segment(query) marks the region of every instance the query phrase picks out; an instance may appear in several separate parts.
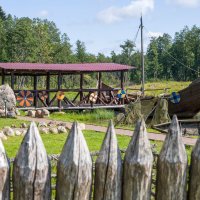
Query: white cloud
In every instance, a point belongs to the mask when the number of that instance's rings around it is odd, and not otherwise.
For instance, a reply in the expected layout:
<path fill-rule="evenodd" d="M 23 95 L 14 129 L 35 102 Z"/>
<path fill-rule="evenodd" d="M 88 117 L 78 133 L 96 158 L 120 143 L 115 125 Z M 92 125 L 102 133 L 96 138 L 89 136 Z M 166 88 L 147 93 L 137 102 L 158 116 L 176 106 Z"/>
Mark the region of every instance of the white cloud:
<path fill-rule="evenodd" d="M 49 13 L 48 12 L 47 10 L 44 10 L 40 11 L 39 15 L 42 17 L 47 17 Z"/>
<path fill-rule="evenodd" d="M 200 5 L 200 0 L 167 0 L 168 2 L 177 4 L 182 6 L 191 7 L 196 7 Z"/>
<path fill-rule="evenodd" d="M 153 10 L 154 8 L 154 0 L 132 0 L 129 5 L 121 7 L 110 7 L 106 9 L 101 11 L 97 16 L 99 20 L 103 22 L 108 24 L 119 21 L 123 20 L 125 18 L 131 18 L 140 16 L 141 14 L 145 15 L 148 12 Z"/>
<path fill-rule="evenodd" d="M 159 36 L 163 36 L 163 33 L 159 32 L 151 32 L 151 31 L 148 33 L 148 37 L 153 37 L 158 38 Z"/>

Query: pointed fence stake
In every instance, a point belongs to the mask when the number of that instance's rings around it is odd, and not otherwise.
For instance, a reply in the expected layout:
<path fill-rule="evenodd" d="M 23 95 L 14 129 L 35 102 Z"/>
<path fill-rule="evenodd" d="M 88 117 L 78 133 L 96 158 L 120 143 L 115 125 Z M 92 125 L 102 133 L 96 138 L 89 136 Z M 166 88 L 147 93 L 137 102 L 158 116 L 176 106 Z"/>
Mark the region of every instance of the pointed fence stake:
<path fill-rule="evenodd" d="M 9 162 L 5 152 L 4 146 L 3 145 L 1 139 L 0 140 L 0 200 L 9 200 L 10 198 L 10 182 L 9 184 L 10 179 L 9 170 L 10 172 Z"/>
<path fill-rule="evenodd" d="M 165 140 L 160 154 L 158 159 L 157 168 L 157 174 L 156 195 L 156 199 L 159 200 L 185 200 L 186 198 L 187 175 L 187 156 L 184 144 L 183 144 L 181 131 L 180 128 L 177 117 L 175 116 L 174 115 L 167 135 Z"/>
<path fill-rule="evenodd" d="M 192 152 L 191 160 L 190 173 L 189 189 L 189 193 L 188 198 L 190 200 L 199 200 L 200 198 L 200 139 L 198 139 L 196 144 Z"/>
<path fill-rule="evenodd" d="M 81 130 L 77 122 L 75 122 L 72 127 L 70 133 L 64 146 L 58 162 L 57 169 L 57 173 L 56 196 L 56 200 L 89 200 L 90 198 L 92 186 L 92 161 L 90 153 L 87 145 Z"/>
<path fill-rule="evenodd" d="M 153 160 L 153 156 L 150 143 L 148 139 L 147 133 L 144 120 L 142 119 L 137 122 L 133 137 L 132 138 L 125 155 L 124 163 L 124 167 L 123 190 L 123 200 L 150 200 L 151 194 L 151 179 Z"/>
<path fill-rule="evenodd" d="M 117 139 L 112 121 L 111 121 L 108 128 L 98 157 L 95 164 L 95 180 L 94 195 L 94 199 L 97 200 L 121 200 L 122 188 L 122 163 L 121 154 L 118 146 Z"/>
<path fill-rule="evenodd" d="M 13 172 L 13 184 L 14 200 L 51 200 L 51 185 L 50 165 L 46 151 L 42 141 L 36 124 L 32 122 L 23 140 L 20 148 L 16 157 L 14 161 Z"/>

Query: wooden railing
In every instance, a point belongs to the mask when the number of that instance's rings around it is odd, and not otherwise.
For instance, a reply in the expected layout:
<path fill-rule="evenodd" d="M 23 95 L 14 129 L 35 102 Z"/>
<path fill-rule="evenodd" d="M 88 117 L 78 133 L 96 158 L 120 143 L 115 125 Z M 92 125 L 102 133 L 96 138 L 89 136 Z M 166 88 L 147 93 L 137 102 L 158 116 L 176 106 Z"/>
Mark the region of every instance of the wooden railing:
<path fill-rule="evenodd" d="M 61 91 L 65 93 L 65 97 L 62 101 L 58 100 L 56 94 L 57 96 L 58 89 L 44 90 L 28 90 L 33 94 L 34 98 L 34 101 L 32 106 L 37 107 L 48 107 L 57 106 L 61 108 L 62 107 L 76 107 L 83 106 L 88 105 L 86 106 L 102 105 L 106 106 L 107 105 L 121 105 L 123 102 L 117 98 L 117 92 L 121 89 L 119 88 L 114 88 L 112 89 L 61 89 L 58 91 Z M 90 100 L 90 96 L 92 93 L 96 94 L 97 98 L 95 102 L 91 102 Z M 41 99 L 40 94 L 40 93 L 45 92 L 47 93 L 48 98 L 44 99 Z M 17 95 L 20 91 L 21 90 L 14 90 L 15 94 Z M 72 93 L 73 93 L 73 98 L 70 98 Z"/>
<path fill-rule="evenodd" d="M 10 199 L 10 190 L 15 200 L 39 199 L 50 200 L 52 189 L 56 190 L 55 198 L 58 200 L 62 199 L 79 200 L 101 199 L 112 200 L 127 200 L 131 199 L 148 200 L 152 199 L 163 200 L 200 200 L 200 140 L 197 141 L 191 156 L 191 166 L 188 168 L 188 161 L 185 147 L 182 141 L 181 132 L 176 115 L 173 119 L 161 151 L 158 156 L 154 157 L 152 151 L 146 130 L 144 121 L 139 121 L 136 126 L 133 136 L 125 153 L 123 160 L 118 146 L 114 128 L 111 122 L 109 126 L 100 150 L 95 159 L 95 165 L 94 165 L 84 137 L 77 123 L 74 123 L 60 156 L 52 156 L 57 162 L 56 169 L 51 170 L 50 162 L 36 126 L 33 122 L 23 140 L 18 153 L 14 160 L 13 167 L 11 168 L 1 141 L 0 143 L 0 200 L 5 200 Z M 10 186 L 10 171 L 12 171 L 12 183 Z M 51 177 L 56 179 L 51 184 Z M 152 167 L 156 165 L 156 170 Z M 11 191 L 11 185 L 14 185 Z M 56 186 L 52 187 L 53 183 Z"/>

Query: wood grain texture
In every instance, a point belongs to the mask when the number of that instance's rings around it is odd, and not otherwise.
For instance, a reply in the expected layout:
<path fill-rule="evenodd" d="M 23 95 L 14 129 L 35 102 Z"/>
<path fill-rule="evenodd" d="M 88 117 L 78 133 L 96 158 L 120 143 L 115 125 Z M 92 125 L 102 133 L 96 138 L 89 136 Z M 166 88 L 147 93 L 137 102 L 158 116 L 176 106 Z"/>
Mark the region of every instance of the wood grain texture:
<path fill-rule="evenodd" d="M 70 133 L 64 146 L 58 162 L 57 169 L 57 173 L 56 196 L 56 200 L 88 200 L 90 199 L 92 183 L 92 161 L 88 147 L 85 140 L 82 132 L 77 122 L 75 122 L 72 127 Z"/>
<path fill-rule="evenodd" d="M 153 160 L 153 156 L 150 143 L 148 139 L 145 123 L 143 119 L 137 122 L 135 130 L 132 138 L 125 155 L 124 163 L 124 167 L 123 190 L 123 200 L 150 200 L 151 192 L 151 179 Z"/>
<path fill-rule="evenodd" d="M 10 171 L 10 167 L 8 159 L 6 155 L 6 153 L 3 145 L 1 141 L 1 138 L 0 140 L 0 200 L 9 200 L 10 198 L 10 181 L 9 183 L 10 178 L 9 171 Z"/>
<path fill-rule="evenodd" d="M 50 163 L 44 146 L 38 131 L 36 124 L 32 122 L 23 140 L 20 148 L 16 157 L 14 161 L 13 172 L 13 182 L 14 200 L 51 200 L 51 194 Z"/>
<path fill-rule="evenodd" d="M 182 140 L 182 134 L 179 125 L 178 120 L 176 116 L 173 116 L 173 119 L 171 124 L 160 154 L 158 159 L 157 168 L 157 172 L 156 199 L 159 200 L 185 200 L 186 198 L 186 188 L 187 182 L 186 178 L 187 174 L 187 156 L 186 152 L 185 147 Z"/>
<path fill-rule="evenodd" d="M 94 195 L 94 199 L 97 200 L 121 200 L 122 190 L 122 163 L 121 154 L 118 146 L 117 139 L 112 121 L 111 121 L 108 128 L 98 157 L 95 164 L 95 180 Z"/>
<path fill-rule="evenodd" d="M 188 199 L 191 200 L 199 200 L 200 198 L 200 139 L 198 139 L 196 144 L 192 152 L 191 160 L 190 173 L 189 190 Z"/>

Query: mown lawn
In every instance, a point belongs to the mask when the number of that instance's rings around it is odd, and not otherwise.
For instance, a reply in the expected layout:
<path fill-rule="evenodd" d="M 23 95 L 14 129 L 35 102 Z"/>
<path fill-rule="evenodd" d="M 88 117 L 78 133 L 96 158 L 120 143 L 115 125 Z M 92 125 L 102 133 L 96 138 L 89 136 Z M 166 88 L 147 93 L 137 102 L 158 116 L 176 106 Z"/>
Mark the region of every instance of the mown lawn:
<path fill-rule="evenodd" d="M 6 126 L 10 126 L 15 125 L 16 127 L 20 127 L 21 124 L 25 122 L 27 124 L 29 124 L 29 122 L 17 119 L 18 118 L 0 118 L 0 129 L 1 129 Z"/>
<path fill-rule="evenodd" d="M 60 154 L 65 143 L 67 136 L 67 134 L 41 134 L 42 139 L 44 143 L 46 150 L 49 155 L 54 154 Z M 101 147 L 105 133 L 98 132 L 85 130 L 83 132 L 90 151 L 92 152 L 97 151 L 99 151 Z M 3 142 L 5 148 L 7 153 L 8 157 L 11 158 L 15 157 L 17 153 L 23 138 L 22 136 L 16 136 L 14 137 L 9 137 L 8 140 L 4 141 Z M 118 142 L 120 149 L 126 149 L 132 137 L 128 136 L 117 135 L 118 141 Z M 152 142 L 150 143 L 155 145 L 154 151 L 158 153 L 159 153 L 162 147 L 163 142 L 155 141 L 150 141 Z M 192 146 L 186 146 L 186 150 L 190 161 L 190 155 L 192 150 Z"/>

